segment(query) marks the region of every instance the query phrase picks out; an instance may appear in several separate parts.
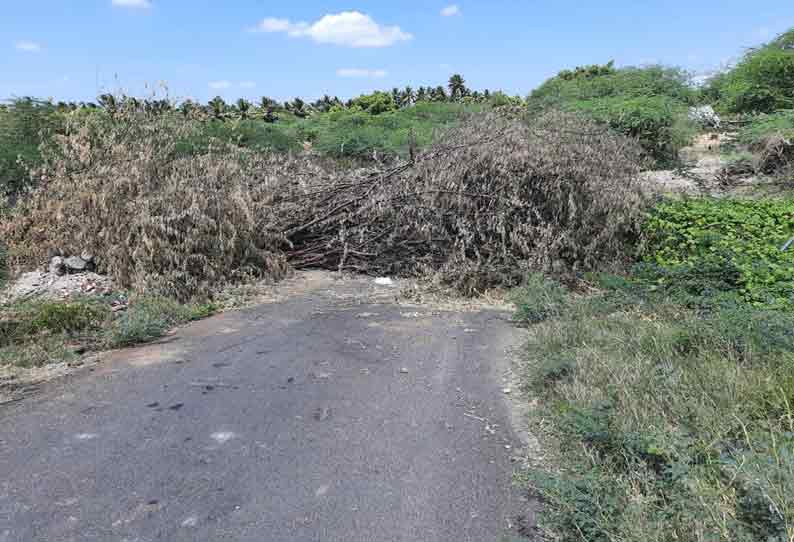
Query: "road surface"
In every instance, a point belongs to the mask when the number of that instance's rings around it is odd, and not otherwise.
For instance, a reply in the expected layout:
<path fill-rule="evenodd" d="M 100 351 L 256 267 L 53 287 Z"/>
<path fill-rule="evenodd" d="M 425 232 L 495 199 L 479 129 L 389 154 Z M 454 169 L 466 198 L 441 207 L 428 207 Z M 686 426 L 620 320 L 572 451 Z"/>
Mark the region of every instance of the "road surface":
<path fill-rule="evenodd" d="M 447 311 L 383 302 L 391 293 L 363 278 L 308 289 L 274 303 L 220 315 L 184 328 L 160 343 L 107 354 L 102 363 L 73 377 L 45 386 L 38 394 L 0 409 L 0 541 L 87 541 L 426 542 L 477 542 L 514 540 L 509 527 L 529 506 L 511 486 L 512 458 L 521 447 L 502 377 L 509 368 L 507 349 L 520 343 L 520 333 L 509 324 L 509 314 L 497 311 Z"/>

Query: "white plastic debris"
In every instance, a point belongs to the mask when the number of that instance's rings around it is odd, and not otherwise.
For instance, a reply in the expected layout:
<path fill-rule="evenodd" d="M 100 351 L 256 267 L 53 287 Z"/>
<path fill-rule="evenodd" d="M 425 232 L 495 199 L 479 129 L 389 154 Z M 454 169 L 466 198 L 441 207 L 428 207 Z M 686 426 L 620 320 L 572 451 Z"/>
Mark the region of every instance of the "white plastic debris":
<path fill-rule="evenodd" d="M 386 286 L 390 286 L 394 285 L 394 281 L 390 278 L 386 277 L 379 277 L 374 280 L 376 285 Z"/>

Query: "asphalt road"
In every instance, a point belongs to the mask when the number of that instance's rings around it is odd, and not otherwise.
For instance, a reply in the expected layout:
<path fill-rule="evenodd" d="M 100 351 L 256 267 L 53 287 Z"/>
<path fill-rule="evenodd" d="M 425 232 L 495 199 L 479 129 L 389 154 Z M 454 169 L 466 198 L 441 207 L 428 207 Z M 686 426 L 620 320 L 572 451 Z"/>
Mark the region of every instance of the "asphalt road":
<path fill-rule="evenodd" d="M 95 368 L 44 388 L 41 392 L 0 411 L 0 541 L 203 541 L 334 542 L 381 541 L 452 542 L 512 540 L 509 525 L 526 506 L 511 487 L 512 457 L 520 446 L 501 377 L 509 366 L 505 349 L 517 342 L 517 334 L 503 312 L 452 312 L 366 301 L 346 294 L 370 288 L 369 281 L 295 294 L 285 300 L 234 313 L 226 313 L 187 327 L 159 344 L 113 353 Z"/>

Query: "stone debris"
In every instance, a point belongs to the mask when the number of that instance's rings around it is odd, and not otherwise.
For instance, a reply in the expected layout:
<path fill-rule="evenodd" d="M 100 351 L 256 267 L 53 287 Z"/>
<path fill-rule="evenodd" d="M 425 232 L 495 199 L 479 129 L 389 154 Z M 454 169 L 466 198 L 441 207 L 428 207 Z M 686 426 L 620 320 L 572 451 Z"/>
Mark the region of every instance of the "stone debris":
<path fill-rule="evenodd" d="M 718 129 L 721 127 L 721 118 L 711 105 L 705 105 L 703 106 L 697 106 L 689 108 L 689 118 L 691 121 L 699 123 L 702 127 Z"/>
<path fill-rule="evenodd" d="M 111 278 L 96 273 L 94 256 L 87 251 L 83 251 L 80 256 L 64 256 L 60 254 L 53 255 L 47 265 L 47 271 L 38 270 L 24 273 L 11 282 L 5 290 L 0 293 L 0 303 L 4 304 L 26 299 L 40 297 L 50 299 L 67 299 L 71 297 L 89 295 L 98 296 L 110 294 L 114 290 Z M 120 300 L 113 303 L 113 312 L 125 309 L 127 304 Z"/>

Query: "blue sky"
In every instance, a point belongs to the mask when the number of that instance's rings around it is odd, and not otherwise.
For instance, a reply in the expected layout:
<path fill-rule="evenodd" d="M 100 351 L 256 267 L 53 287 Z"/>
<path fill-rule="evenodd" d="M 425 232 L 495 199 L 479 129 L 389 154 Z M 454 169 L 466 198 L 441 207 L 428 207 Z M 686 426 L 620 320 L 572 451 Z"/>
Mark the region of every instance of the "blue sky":
<path fill-rule="evenodd" d="M 0 98 L 29 95 L 68 100 L 91 100 L 98 92 L 119 91 L 145 96 L 162 81 L 167 82 L 170 97 L 205 100 L 217 94 L 227 98 L 270 96 L 281 100 L 297 96 L 313 99 L 326 93 L 346 98 L 374 89 L 443 84 L 452 72 L 461 72 L 471 87 L 497 89 L 523 95 L 562 68 L 615 59 L 619 66 L 659 62 L 678 65 L 699 72 L 713 69 L 741 54 L 743 48 L 765 41 L 794 24 L 794 7 L 791 0 L 539 0 L 374 1 L 152 0 L 5 0 L 0 21 Z"/>

